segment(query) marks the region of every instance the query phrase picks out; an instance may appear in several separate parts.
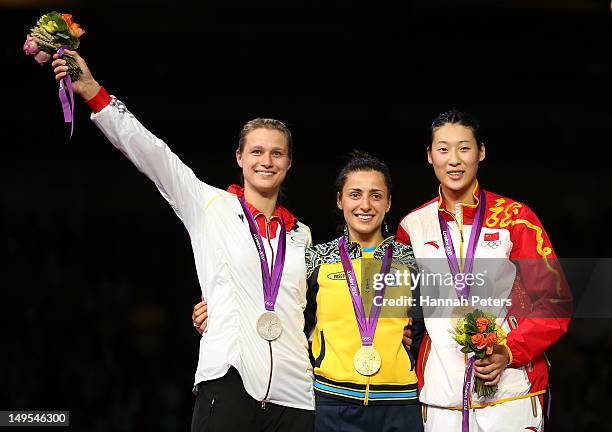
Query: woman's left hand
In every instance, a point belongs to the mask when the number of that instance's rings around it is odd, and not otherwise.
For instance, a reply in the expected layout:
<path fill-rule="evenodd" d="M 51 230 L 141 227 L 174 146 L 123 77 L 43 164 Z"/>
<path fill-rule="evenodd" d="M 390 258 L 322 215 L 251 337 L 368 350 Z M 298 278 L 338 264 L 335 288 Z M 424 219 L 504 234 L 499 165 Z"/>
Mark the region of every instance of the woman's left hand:
<path fill-rule="evenodd" d="M 507 367 L 509 360 L 509 354 L 505 347 L 500 345 L 495 345 L 492 354 L 474 362 L 474 374 L 475 376 L 484 380 L 486 386 L 491 386 L 496 385 L 499 383 L 503 370 Z"/>
<path fill-rule="evenodd" d="M 207 312 L 207 302 L 202 299 L 201 303 L 197 303 L 194 307 L 192 315 L 192 322 L 197 332 L 202 335 L 205 330 L 207 326 L 208 313 Z"/>
<path fill-rule="evenodd" d="M 412 341 L 412 333 L 411 324 L 410 321 L 408 325 L 404 327 L 404 331 L 402 340 L 404 345 L 409 349 L 411 347 Z"/>

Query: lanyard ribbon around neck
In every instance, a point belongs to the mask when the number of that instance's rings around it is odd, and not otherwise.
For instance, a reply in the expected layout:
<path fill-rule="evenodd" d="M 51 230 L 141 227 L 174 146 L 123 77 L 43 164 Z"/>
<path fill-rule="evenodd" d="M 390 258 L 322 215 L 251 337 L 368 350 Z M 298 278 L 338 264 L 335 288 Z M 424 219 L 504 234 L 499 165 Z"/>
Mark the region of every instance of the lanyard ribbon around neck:
<path fill-rule="evenodd" d="M 240 196 L 239 200 L 247 219 L 250 231 L 259 255 L 262 274 L 262 279 L 265 309 L 268 311 L 274 311 L 275 305 L 279 290 L 285 260 L 286 242 L 286 231 L 283 219 L 280 217 L 278 244 L 276 257 L 273 268 L 271 273 L 268 263 L 263 243 L 256 221 L 247 206 L 244 196 Z"/>
<path fill-rule="evenodd" d="M 369 320 L 366 316 L 353 265 L 348 252 L 346 241 L 346 237 L 342 236 L 339 240 L 338 245 L 343 268 L 346 278 L 362 342 L 362 346 L 372 346 L 381 307 L 381 303 L 374 302 L 370 311 L 370 315 Z M 385 252 L 381 268 L 381 274 L 386 275 L 390 269 L 393 256 L 393 250 L 394 246 L 392 242 Z M 384 297 L 386 286 L 383 275 L 383 286 L 379 293 L 376 297 Z"/>
<path fill-rule="evenodd" d="M 439 222 L 445 250 L 450 270 L 453 276 L 453 280 L 456 280 L 456 275 L 461 274 L 472 274 L 475 254 L 477 245 L 483 225 L 485 209 L 486 209 L 485 192 L 481 188 L 478 198 L 479 202 L 476 211 L 465 256 L 463 272 L 461 272 L 457 255 L 453 245 L 452 239 L 448 223 L 440 212 L 438 212 Z M 473 367 L 476 357 L 472 356 L 467 360 L 462 391 L 462 432 L 469 432 L 469 403 L 472 386 L 474 378 L 473 373 Z M 471 284 L 467 280 L 463 288 L 454 287 L 458 298 L 463 299 L 468 299 L 470 292 Z"/>
<path fill-rule="evenodd" d="M 477 245 L 479 239 L 483 224 L 486 205 L 485 200 L 485 192 L 481 189 L 478 197 L 479 202 L 473 222 L 465 258 L 463 272 L 461 272 L 459 264 L 458 257 L 454 248 L 450 231 L 448 224 L 441 212 L 437 212 L 445 251 L 449 265 L 450 270 L 454 280 L 456 280 L 456 276 L 461 273 L 466 274 L 471 274 L 473 269 L 474 258 Z M 469 296 L 471 284 L 466 282 L 464 288 L 455 288 L 458 298 L 466 300 Z"/>

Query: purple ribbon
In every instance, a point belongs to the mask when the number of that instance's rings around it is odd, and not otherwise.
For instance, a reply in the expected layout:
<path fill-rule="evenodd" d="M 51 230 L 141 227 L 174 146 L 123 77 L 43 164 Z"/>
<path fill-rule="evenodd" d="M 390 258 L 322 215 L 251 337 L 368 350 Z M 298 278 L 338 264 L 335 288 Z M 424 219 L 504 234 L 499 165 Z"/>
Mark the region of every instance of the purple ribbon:
<path fill-rule="evenodd" d="M 551 413 L 552 394 L 551 389 L 550 383 L 548 383 L 548 392 L 547 408 L 546 415 L 548 419 L 550 419 Z"/>
<path fill-rule="evenodd" d="M 59 97 L 62 107 L 64 118 L 65 123 L 71 123 L 70 139 L 72 137 L 74 128 L 74 114 L 75 108 L 72 82 L 69 72 L 64 78 L 62 78 L 59 84 Z M 60 57 L 63 56 L 65 49 L 69 47 L 63 46 L 58 49 L 57 53 Z M 66 89 L 68 92 L 70 97 L 69 101 L 66 94 Z"/>
<path fill-rule="evenodd" d="M 478 197 L 479 203 L 473 223 L 464 263 L 463 274 L 472 274 L 474 258 L 477 244 L 483 224 L 485 208 L 485 192 L 481 189 Z M 444 248 L 452 275 L 455 281 L 457 274 L 461 273 L 457 255 L 454 248 L 451 235 L 448 224 L 443 215 L 439 212 L 438 214 L 441 232 L 443 240 Z M 466 283 L 463 288 L 455 288 L 458 297 L 463 299 L 468 297 L 472 283 Z"/>
<path fill-rule="evenodd" d="M 381 307 L 375 303 L 371 307 L 369 320 L 365 315 L 365 312 L 353 266 L 347 248 L 346 241 L 346 237 L 342 236 L 339 240 L 338 245 L 343 268 L 346 278 L 362 342 L 362 346 L 372 346 L 373 340 L 376 329 Z M 393 253 L 393 243 L 391 243 L 385 252 L 381 268 L 381 274 L 386 275 L 390 270 Z M 383 299 L 386 288 L 386 284 L 383 276 L 383 287 L 379 295 Z"/>
<path fill-rule="evenodd" d="M 469 432 L 469 403 L 473 378 L 473 365 L 476 358 L 477 357 L 473 356 L 468 359 L 465 372 L 464 379 L 463 387 L 462 418 L 462 432 Z"/>
<path fill-rule="evenodd" d="M 274 311 L 275 305 L 279 290 L 285 260 L 286 238 L 286 231 L 284 221 L 281 216 L 277 254 L 272 273 L 270 271 L 262 239 L 258 227 L 254 218 L 247 206 L 244 196 L 240 196 L 239 201 L 247 218 L 249 228 L 258 251 L 261 267 L 265 309 L 268 311 Z"/>
<path fill-rule="evenodd" d="M 477 244 L 483 224 L 485 208 L 486 208 L 485 197 L 485 192 L 481 189 L 478 197 L 479 201 L 475 217 L 473 222 L 465 258 L 463 272 L 465 274 L 472 274 L 474 259 Z M 464 378 L 462 396 L 462 432 L 469 432 L 469 404 L 473 379 L 473 365 L 476 357 L 472 356 L 467 361 Z M 443 216 L 439 211 L 438 215 L 445 251 L 449 265 L 450 270 L 454 278 L 461 273 L 457 255 L 453 244 L 451 235 L 448 224 Z M 471 284 L 467 282 L 463 288 L 455 288 L 458 298 L 467 298 L 470 292 Z"/>

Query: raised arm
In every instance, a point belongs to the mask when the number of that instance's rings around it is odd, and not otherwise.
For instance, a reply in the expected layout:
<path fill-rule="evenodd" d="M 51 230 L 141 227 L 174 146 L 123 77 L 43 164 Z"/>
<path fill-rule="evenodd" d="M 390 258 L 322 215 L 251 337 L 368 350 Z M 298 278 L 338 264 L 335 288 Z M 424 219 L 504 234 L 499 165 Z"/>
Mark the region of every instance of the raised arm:
<path fill-rule="evenodd" d="M 188 228 L 196 215 L 212 197 L 218 195 L 219 190 L 200 182 L 191 170 L 170 149 L 165 143 L 150 132 L 128 111 L 125 105 L 105 91 L 94 78 L 85 60 L 76 51 L 65 51 L 74 58 L 83 71 L 79 80 L 73 83 L 73 91 L 83 98 L 93 110 L 92 119 L 113 145 L 121 151 L 136 167 L 153 181 L 161 193 Z M 66 76 L 68 68 L 66 61 L 56 56 L 52 64 L 56 80 L 60 80 Z"/>

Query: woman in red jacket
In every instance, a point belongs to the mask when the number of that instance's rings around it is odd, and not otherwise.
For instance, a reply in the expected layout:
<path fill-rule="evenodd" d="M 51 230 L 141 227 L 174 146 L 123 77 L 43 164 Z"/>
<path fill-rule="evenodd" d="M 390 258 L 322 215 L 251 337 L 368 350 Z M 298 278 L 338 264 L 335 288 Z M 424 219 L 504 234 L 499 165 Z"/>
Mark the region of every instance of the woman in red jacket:
<path fill-rule="evenodd" d="M 476 393 L 464 394 L 464 378 L 468 356 L 462 353 L 450 334 L 457 316 L 463 315 L 468 309 L 445 310 L 424 308 L 426 332 L 417 364 L 425 431 L 453 431 L 457 430 L 488 431 L 543 430 L 543 396 L 546 392 L 548 380 L 544 351 L 566 332 L 571 311 L 571 297 L 549 239 L 536 215 L 525 205 L 512 199 L 481 189 L 477 179 L 478 166 L 485 158 L 485 146 L 480 136 L 479 124 L 470 114 L 451 110 L 437 117 L 431 125 L 431 141 L 427 146 L 427 157 L 440 184 L 438 196 L 411 212 L 401 220 L 396 240 L 412 245 L 420 270 L 463 276 L 468 273 L 485 275 L 486 285 L 468 287 L 456 285 L 428 287 L 421 284 L 421 293 L 433 292 L 445 299 L 470 298 L 470 309 L 483 308 L 481 304 L 474 304 L 471 297 L 490 298 L 499 301 L 495 311 L 499 324 L 507 333 L 507 343 L 495 346 L 493 354 L 474 363 L 474 375 L 499 388 L 491 397 L 480 397 Z"/>

